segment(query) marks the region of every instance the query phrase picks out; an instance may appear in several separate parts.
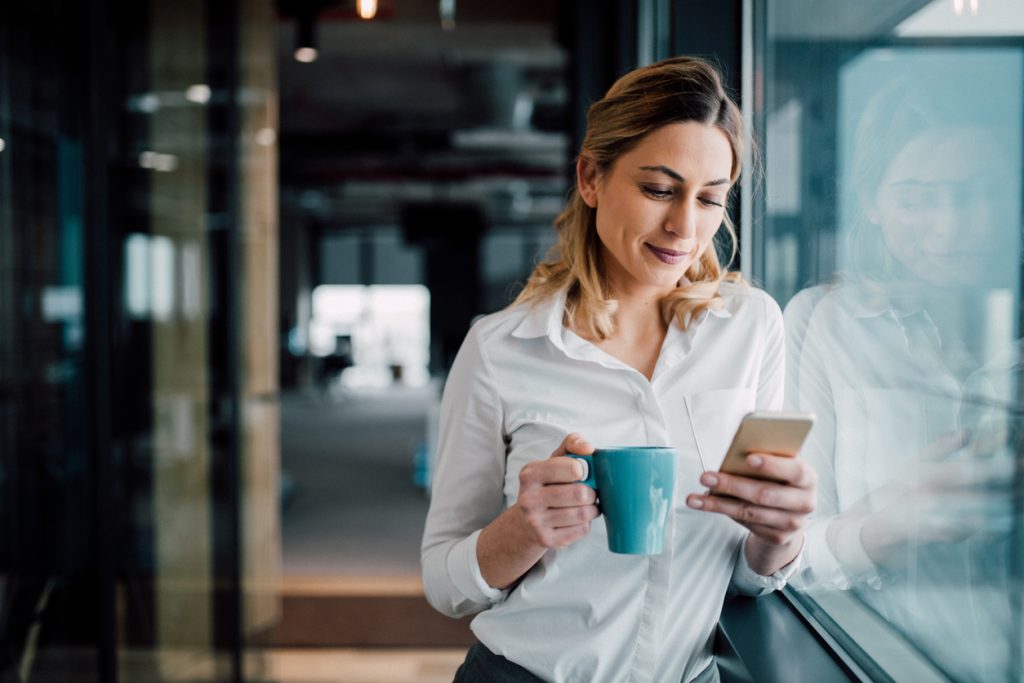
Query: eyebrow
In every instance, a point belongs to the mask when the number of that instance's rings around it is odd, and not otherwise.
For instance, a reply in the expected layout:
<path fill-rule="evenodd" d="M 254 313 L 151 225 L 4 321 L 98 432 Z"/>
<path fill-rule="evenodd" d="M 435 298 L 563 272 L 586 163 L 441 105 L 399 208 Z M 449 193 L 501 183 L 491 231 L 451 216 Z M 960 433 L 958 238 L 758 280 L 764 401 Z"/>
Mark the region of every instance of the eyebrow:
<path fill-rule="evenodd" d="M 659 172 L 664 174 L 680 182 L 685 182 L 685 179 L 680 174 L 669 168 L 662 165 L 656 166 L 641 166 L 640 170 Z M 726 178 L 722 178 L 705 183 L 705 186 L 713 186 L 729 184 L 730 181 Z"/>

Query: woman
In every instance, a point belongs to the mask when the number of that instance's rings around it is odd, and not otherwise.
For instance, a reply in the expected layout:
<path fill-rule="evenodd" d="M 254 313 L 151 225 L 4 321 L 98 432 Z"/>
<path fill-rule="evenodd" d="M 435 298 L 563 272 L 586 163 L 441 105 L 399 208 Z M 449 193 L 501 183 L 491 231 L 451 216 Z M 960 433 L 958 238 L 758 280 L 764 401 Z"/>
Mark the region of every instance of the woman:
<path fill-rule="evenodd" d="M 769 483 L 715 472 L 742 416 L 751 410 L 781 407 L 784 353 L 780 308 L 767 296 L 721 268 L 712 240 L 723 224 L 733 233 L 724 209 L 742 165 L 742 121 L 711 65 L 693 58 L 674 58 L 626 74 L 588 112 L 588 130 L 577 165 L 577 187 L 556 223 L 560 237 L 552 261 L 538 265 L 518 300 L 506 310 L 483 318 L 472 327 L 451 370 L 443 398 L 436 473 L 422 551 L 425 590 L 432 606 L 453 617 L 479 612 L 471 626 L 478 639 L 455 680 L 642 681 L 717 680 L 710 648 L 726 589 L 757 595 L 785 584 L 802 546 L 804 520 L 816 500 L 814 471 L 798 460 L 751 454 L 750 464 L 786 483 Z M 583 467 L 564 453 L 590 454 L 597 445 L 673 445 L 677 450 L 677 488 L 662 555 L 632 556 L 611 554 L 593 491 L 580 482 Z"/>

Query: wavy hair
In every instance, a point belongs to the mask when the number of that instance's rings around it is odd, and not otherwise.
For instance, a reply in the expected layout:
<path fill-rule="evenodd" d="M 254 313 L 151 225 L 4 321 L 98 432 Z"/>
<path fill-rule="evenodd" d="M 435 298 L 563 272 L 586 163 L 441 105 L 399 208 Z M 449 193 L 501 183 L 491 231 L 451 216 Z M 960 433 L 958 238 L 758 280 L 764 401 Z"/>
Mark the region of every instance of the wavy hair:
<path fill-rule="evenodd" d="M 743 128 L 741 111 L 725 91 L 716 68 L 700 58 L 676 57 L 634 70 L 617 80 L 602 99 L 592 105 L 588 111 L 587 130 L 579 156 L 594 162 L 600 173 L 607 173 L 619 157 L 634 148 L 646 136 L 665 125 L 693 121 L 718 128 L 728 139 L 732 152 L 730 180 L 734 184 L 740 175 L 743 156 Z M 570 328 L 585 337 L 602 340 L 614 334 L 617 303 L 610 295 L 602 271 L 600 242 L 596 229 L 596 210 L 588 206 L 574 186 L 565 208 L 555 221 L 558 240 L 544 261 L 537 265 L 513 305 L 541 301 L 567 288 L 565 319 Z M 686 271 L 684 279 L 660 304 L 666 324 L 674 320 L 683 329 L 704 310 L 723 306 L 718 286 L 724 280 L 743 283 L 742 276 L 721 266 L 714 241 Z M 726 213 L 723 223 L 732 239 L 730 262 L 736 253 L 737 238 L 733 224 Z"/>

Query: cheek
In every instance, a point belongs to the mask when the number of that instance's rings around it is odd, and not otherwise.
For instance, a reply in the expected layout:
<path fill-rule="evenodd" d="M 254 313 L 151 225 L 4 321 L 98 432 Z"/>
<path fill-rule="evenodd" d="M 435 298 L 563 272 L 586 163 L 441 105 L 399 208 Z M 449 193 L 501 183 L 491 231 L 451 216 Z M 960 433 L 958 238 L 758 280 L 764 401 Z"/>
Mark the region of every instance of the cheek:
<path fill-rule="evenodd" d="M 596 230 L 599 238 L 607 247 L 616 244 L 626 244 L 640 240 L 658 224 L 656 217 L 652 215 L 650 208 L 639 204 L 631 204 L 624 202 L 607 202 L 598 209 L 596 220 Z"/>
<path fill-rule="evenodd" d="M 916 221 L 894 220 L 893 216 L 881 225 L 884 242 L 890 252 L 899 260 L 904 263 L 912 262 L 920 256 L 920 240 L 915 230 Z"/>
<path fill-rule="evenodd" d="M 930 222 L 927 210 L 901 207 L 896 202 L 889 201 L 878 203 L 878 221 L 886 244 L 895 256 L 906 256 L 917 252 L 916 246 L 922 237 L 922 231 L 927 231 Z"/>

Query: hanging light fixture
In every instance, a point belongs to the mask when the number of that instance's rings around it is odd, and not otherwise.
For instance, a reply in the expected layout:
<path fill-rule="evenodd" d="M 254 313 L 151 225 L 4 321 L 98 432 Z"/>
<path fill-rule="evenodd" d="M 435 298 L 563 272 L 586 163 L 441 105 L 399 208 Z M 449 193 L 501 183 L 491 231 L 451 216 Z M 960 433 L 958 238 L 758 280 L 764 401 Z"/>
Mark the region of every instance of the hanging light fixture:
<path fill-rule="evenodd" d="M 371 20 L 376 16 L 378 7 L 378 0 L 356 0 L 356 9 L 359 17 L 365 20 Z"/>
<path fill-rule="evenodd" d="M 315 14 L 308 11 L 297 17 L 297 39 L 294 57 L 298 62 L 309 63 L 314 62 L 318 56 L 318 52 L 315 39 Z"/>

